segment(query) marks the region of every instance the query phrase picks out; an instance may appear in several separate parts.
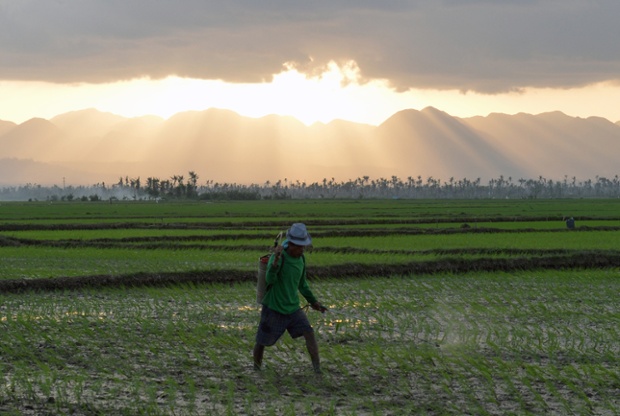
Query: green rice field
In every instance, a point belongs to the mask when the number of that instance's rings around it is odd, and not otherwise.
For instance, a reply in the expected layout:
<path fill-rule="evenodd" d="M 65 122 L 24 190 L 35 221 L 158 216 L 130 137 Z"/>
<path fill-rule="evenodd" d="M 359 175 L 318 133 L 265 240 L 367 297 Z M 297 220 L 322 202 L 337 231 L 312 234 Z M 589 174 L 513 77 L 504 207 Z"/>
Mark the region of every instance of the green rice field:
<path fill-rule="evenodd" d="M 620 200 L 569 200 L 302 200 L 206 203 L 136 202 L 0 203 L 0 415 L 284 415 L 620 415 Z M 329 312 L 306 311 L 319 341 L 323 373 L 314 375 L 303 340 L 293 340 L 287 335 L 267 350 L 262 371 L 252 369 L 252 351 L 260 310 L 254 295 L 258 257 L 268 252 L 277 234 L 294 222 L 306 222 L 314 243 L 306 255 L 311 287 Z M 573 216 L 576 228 L 568 229 L 564 220 Z"/>

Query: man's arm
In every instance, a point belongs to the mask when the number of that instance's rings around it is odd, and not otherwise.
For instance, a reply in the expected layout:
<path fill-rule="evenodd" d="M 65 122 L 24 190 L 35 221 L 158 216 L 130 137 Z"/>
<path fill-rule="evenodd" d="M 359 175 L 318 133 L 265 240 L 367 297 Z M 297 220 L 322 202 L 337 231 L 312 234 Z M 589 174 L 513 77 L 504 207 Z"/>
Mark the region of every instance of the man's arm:
<path fill-rule="evenodd" d="M 329 310 L 317 301 L 310 305 L 315 310 L 319 311 L 322 313 L 323 313 Z"/>
<path fill-rule="evenodd" d="M 282 262 L 282 258 L 281 254 L 282 250 L 282 246 L 277 246 L 274 250 L 274 254 L 272 254 L 270 258 L 268 263 L 267 268 L 265 279 L 267 284 L 272 284 L 276 282 L 279 276 L 279 269 Z"/>
<path fill-rule="evenodd" d="M 305 272 L 305 269 L 300 281 L 299 290 L 304 297 L 310 304 L 313 309 L 319 311 L 323 313 L 328 309 L 320 304 L 311 290 L 308 284 Z"/>

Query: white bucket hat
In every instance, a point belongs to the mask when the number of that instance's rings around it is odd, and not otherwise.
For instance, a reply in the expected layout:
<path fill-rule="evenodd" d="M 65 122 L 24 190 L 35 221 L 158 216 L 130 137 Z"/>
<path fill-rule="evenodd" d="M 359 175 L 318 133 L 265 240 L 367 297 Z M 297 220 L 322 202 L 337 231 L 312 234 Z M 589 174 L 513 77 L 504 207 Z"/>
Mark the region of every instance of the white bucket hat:
<path fill-rule="evenodd" d="M 295 223 L 287 230 L 286 237 L 287 240 L 292 243 L 299 246 L 309 246 L 312 242 L 310 234 L 307 231 L 305 224 L 301 223 Z"/>

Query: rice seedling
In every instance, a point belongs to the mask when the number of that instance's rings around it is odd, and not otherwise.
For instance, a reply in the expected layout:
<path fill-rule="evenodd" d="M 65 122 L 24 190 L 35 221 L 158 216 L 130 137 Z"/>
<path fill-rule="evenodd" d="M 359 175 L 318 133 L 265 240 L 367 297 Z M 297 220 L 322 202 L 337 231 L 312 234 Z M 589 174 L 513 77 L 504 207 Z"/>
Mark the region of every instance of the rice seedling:
<path fill-rule="evenodd" d="M 247 282 L 185 285 L 92 288 L 87 284 L 68 289 L 0 293 L 0 414 L 129 414 L 531 414 L 576 412 L 595 415 L 618 414 L 620 326 L 617 297 L 620 282 L 616 267 L 553 271 L 577 255 L 614 258 L 618 244 L 616 201 L 380 201 L 264 201 L 254 204 L 115 204 L 1 205 L 0 274 L 4 280 L 118 275 L 179 273 L 249 275 Z M 313 288 L 330 310 L 326 315 L 309 312 L 321 349 L 324 373 L 321 378 L 314 377 L 302 342 L 285 338 L 266 352 L 264 371 L 252 370 L 251 353 L 259 311 L 254 302 L 256 259 L 268 249 L 274 235 L 296 217 L 316 221 L 316 248 L 307 254 Z M 556 259 L 541 269 L 483 272 L 493 260 Z M 424 262 L 435 268 L 440 262 L 471 265 L 467 272 L 416 274 L 411 271 Z M 569 212 L 591 227 L 605 226 L 610 229 L 565 230 L 560 218 Z M 502 230 L 482 233 L 459 227 L 472 219 L 471 228 L 486 226 Z M 96 230 L 70 229 L 84 224 L 97 225 Z"/>

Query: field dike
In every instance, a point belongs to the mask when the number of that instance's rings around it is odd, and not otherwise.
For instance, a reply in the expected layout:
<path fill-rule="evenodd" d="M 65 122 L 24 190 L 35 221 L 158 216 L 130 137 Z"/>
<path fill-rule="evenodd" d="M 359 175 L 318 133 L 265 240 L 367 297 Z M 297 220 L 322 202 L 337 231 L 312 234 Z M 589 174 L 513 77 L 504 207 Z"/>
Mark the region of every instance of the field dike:
<path fill-rule="evenodd" d="M 479 258 L 475 259 L 445 258 L 435 261 L 424 261 L 401 264 L 378 264 L 374 265 L 354 263 L 321 267 L 313 266 L 308 269 L 309 279 L 352 279 L 373 276 L 398 276 L 455 273 L 529 271 L 537 270 L 604 269 L 612 269 L 620 267 L 620 252 L 583 251 L 581 252 L 566 252 L 561 255 L 549 255 L 542 257 L 496 258 Z M 190 283 L 194 284 L 207 283 L 235 283 L 256 281 L 256 274 L 248 271 L 228 269 L 230 270 L 206 270 L 183 272 L 153 273 L 143 272 L 119 275 L 99 275 L 68 277 L 0 280 L 0 292 L 9 293 L 16 293 L 28 291 L 49 291 L 78 290 L 88 288 L 116 287 L 165 286 Z"/>
<path fill-rule="evenodd" d="M 397 263 L 364 264 L 351 261 L 341 264 L 322 266 L 312 265 L 309 269 L 309 279 L 352 279 L 370 276 L 401 276 L 446 273 L 499 272 L 536 270 L 611 269 L 620 267 L 620 251 L 595 249 L 583 250 L 574 249 L 508 248 L 435 248 L 426 250 L 388 249 L 372 249 L 356 247 L 322 247 L 313 249 L 313 252 L 363 256 L 372 254 L 409 256 L 429 255 L 437 258 L 430 260 L 405 261 Z M 235 237 L 225 231 L 232 229 L 277 228 L 276 223 L 245 221 L 241 223 L 219 223 L 213 226 L 197 223 L 174 223 L 155 226 L 137 222 L 85 224 L 4 224 L 0 226 L 0 232 L 30 231 L 127 230 L 185 230 L 196 231 L 195 235 L 177 236 L 159 235 L 151 237 L 140 236 L 115 238 L 66 239 L 34 239 L 0 235 L 0 247 L 46 247 L 60 249 L 103 249 L 160 250 L 211 250 L 243 252 L 265 250 L 265 245 L 238 244 Z M 61 277 L 12 279 L 0 279 L 0 292 L 9 293 L 32 291 L 77 290 L 87 288 L 114 287 L 164 286 L 188 283 L 230 283 L 255 281 L 256 275 L 254 271 L 224 268 L 211 268 L 172 272 L 141 272 Z M 330 229 L 336 223 L 324 220 L 316 221 L 315 227 L 329 227 L 328 231 L 317 231 L 312 234 L 315 239 L 338 238 L 353 239 L 413 236 L 439 236 L 496 235 L 500 238 L 512 238 L 542 231 L 531 227 L 512 229 L 470 226 L 467 222 L 457 228 L 409 228 L 422 221 L 392 219 L 394 220 L 366 221 L 349 220 L 341 222 L 340 226 L 379 224 L 396 226 L 393 228 L 359 229 Z M 545 233 L 564 235 L 586 235 L 590 232 L 618 232 L 620 227 L 613 226 L 581 227 L 577 229 L 544 229 Z M 273 235 L 259 232 L 242 236 L 244 241 L 269 241 Z M 214 232 L 209 235 L 199 234 L 207 230 Z"/>

